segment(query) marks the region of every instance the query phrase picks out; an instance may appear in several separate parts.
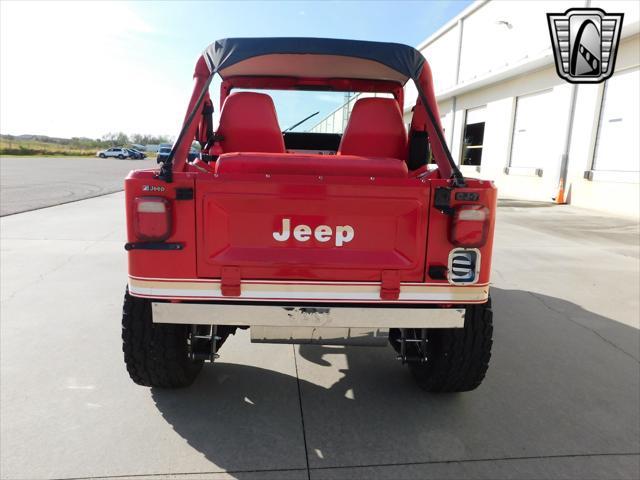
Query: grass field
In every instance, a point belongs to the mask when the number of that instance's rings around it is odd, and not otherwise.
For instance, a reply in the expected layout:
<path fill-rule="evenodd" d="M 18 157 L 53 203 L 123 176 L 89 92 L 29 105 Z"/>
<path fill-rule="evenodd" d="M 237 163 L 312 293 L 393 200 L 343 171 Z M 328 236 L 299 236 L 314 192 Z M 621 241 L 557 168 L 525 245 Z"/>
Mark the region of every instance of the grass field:
<path fill-rule="evenodd" d="M 11 139 L 2 138 L 0 141 L 0 155 L 23 155 L 28 156 L 39 155 L 62 156 L 95 156 L 98 149 L 77 147 L 72 145 L 63 145 L 54 143 L 44 142 L 33 140 Z"/>

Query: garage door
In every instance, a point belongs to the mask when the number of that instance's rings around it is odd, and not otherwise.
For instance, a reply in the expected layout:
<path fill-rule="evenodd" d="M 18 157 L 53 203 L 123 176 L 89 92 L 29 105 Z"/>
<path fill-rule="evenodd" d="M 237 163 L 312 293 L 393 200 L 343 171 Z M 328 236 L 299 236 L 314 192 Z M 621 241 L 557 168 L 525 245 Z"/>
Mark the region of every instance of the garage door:
<path fill-rule="evenodd" d="M 550 155 L 550 146 L 555 145 L 557 134 L 550 119 L 555 117 L 553 97 L 553 90 L 549 89 L 544 91 L 518 97 L 516 101 L 516 109 L 510 167 L 544 168 Z"/>
<path fill-rule="evenodd" d="M 638 140 L 638 133 L 640 129 L 640 110 L 638 106 L 640 102 L 640 68 L 634 68 L 616 74 L 606 82 L 598 133 L 593 169 L 607 171 L 627 171 L 636 172 L 640 170 L 640 148 Z"/>

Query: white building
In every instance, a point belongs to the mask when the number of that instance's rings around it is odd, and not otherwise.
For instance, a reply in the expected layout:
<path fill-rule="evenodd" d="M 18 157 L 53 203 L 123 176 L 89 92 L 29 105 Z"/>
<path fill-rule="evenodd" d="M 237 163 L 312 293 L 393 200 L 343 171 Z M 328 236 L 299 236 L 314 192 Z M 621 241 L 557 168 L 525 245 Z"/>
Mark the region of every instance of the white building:
<path fill-rule="evenodd" d="M 495 180 L 501 197 L 549 201 L 558 200 L 561 186 L 565 201 L 571 204 L 636 216 L 640 213 L 640 1 L 477 1 L 417 47 L 431 64 L 443 128 L 454 159 L 459 163 L 465 175 Z M 625 13 L 614 75 L 604 83 L 574 85 L 566 82 L 557 75 L 552 52 L 546 13 L 562 13 L 571 7 L 600 7 L 608 13 Z M 313 131 L 341 131 L 352 106 L 352 101 L 327 117 L 314 127 Z M 406 84 L 405 116 L 408 124 L 416 95 L 414 84 Z M 564 167 L 567 184 L 560 185 Z"/>

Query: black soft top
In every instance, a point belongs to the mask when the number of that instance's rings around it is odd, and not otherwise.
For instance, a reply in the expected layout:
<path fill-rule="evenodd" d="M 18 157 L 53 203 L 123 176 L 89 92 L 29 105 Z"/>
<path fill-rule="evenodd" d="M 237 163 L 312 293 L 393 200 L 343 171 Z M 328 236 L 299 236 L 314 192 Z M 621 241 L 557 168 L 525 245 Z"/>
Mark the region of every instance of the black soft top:
<path fill-rule="evenodd" d="M 319 38 L 289 37 L 278 38 L 230 38 L 218 40 L 207 47 L 203 54 L 211 73 L 217 72 L 223 78 L 240 75 L 253 76 L 280 76 L 326 78 L 355 78 L 377 80 L 392 80 L 404 85 L 408 79 L 417 79 L 424 63 L 424 57 L 414 48 L 403 44 L 367 41 Z"/>

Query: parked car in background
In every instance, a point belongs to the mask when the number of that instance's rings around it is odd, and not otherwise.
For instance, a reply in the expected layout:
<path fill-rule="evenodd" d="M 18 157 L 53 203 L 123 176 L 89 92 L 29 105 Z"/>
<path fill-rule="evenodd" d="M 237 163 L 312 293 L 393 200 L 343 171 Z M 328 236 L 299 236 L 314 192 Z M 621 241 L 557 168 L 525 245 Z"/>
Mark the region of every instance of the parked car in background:
<path fill-rule="evenodd" d="M 168 147 L 164 146 L 160 148 L 158 152 L 157 159 L 158 162 L 162 162 L 167 159 L 171 151 L 171 147 Z"/>
<path fill-rule="evenodd" d="M 135 149 L 127 149 L 127 150 L 129 153 L 130 158 L 135 159 L 142 159 L 146 158 L 146 154 L 142 152 Z"/>
<path fill-rule="evenodd" d="M 189 152 L 188 155 L 188 160 L 189 162 L 193 162 L 195 159 L 199 157 L 200 153 L 201 152 L 192 147 Z"/>
<path fill-rule="evenodd" d="M 112 157 L 116 157 L 120 159 L 128 158 L 130 155 L 128 150 L 122 147 L 113 147 L 108 149 L 97 152 L 96 156 L 103 158 Z"/>

